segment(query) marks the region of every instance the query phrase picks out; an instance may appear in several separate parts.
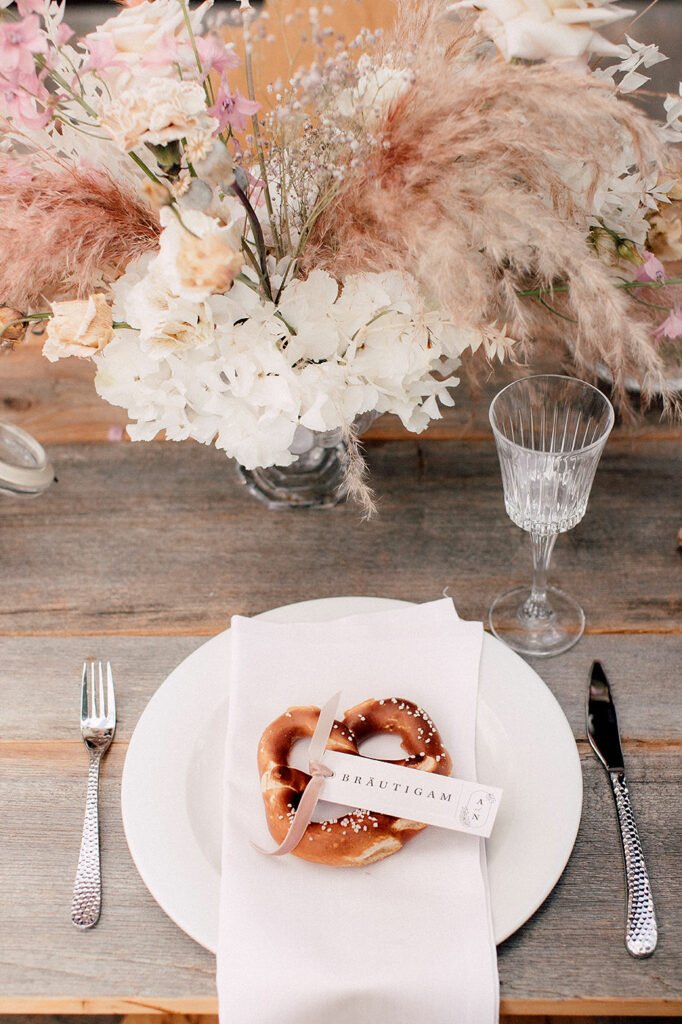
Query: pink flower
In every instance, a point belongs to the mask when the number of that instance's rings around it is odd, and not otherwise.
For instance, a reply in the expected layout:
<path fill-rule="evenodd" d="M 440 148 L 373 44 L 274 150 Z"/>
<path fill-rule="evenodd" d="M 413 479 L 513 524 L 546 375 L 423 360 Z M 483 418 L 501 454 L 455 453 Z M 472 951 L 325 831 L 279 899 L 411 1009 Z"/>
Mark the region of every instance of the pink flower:
<path fill-rule="evenodd" d="M 10 78 L 19 74 L 31 74 L 34 69 L 34 54 L 47 52 L 47 41 L 45 35 L 41 29 L 38 17 L 34 14 L 30 14 L 20 22 L 0 24 L 0 71 Z"/>
<path fill-rule="evenodd" d="M 670 311 L 668 316 L 654 332 L 654 336 L 659 339 L 663 337 L 674 340 L 682 337 L 682 311 L 677 307 Z"/>
<path fill-rule="evenodd" d="M 215 36 L 211 35 L 203 37 L 197 37 L 196 43 L 205 76 L 213 70 L 222 76 L 226 70 L 239 66 L 239 59 L 232 45 L 227 45 Z"/>
<path fill-rule="evenodd" d="M 643 263 L 638 269 L 636 276 L 637 280 L 662 280 L 665 276 L 665 268 L 659 259 L 651 252 L 645 251 L 645 258 Z"/>
<path fill-rule="evenodd" d="M 21 16 L 24 17 L 30 14 L 41 14 L 44 12 L 46 5 L 46 0 L 17 0 L 17 8 Z"/>
<path fill-rule="evenodd" d="M 18 81 L 0 84 L 0 110 L 2 114 L 12 119 L 13 123 L 23 128 L 43 128 L 51 119 L 51 113 L 48 109 L 38 110 L 34 96 L 30 95 L 25 85 Z M 35 79 L 39 90 L 33 95 L 42 100 L 43 87 Z"/>
<path fill-rule="evenodd" d="M 59 46 L 63 45 L 73 37 L 74 32 L 64 21 L 58 26 L 57 33 L 57 42 Z"/>
<path fill-rule="evenodd" d="M 102 71 L 111 66 L 120 65 L 123 63 L 117 56 L 118 52 L 112 39 L 106 38 L 100 40 L 86 37 L 83 43 L 88 48 L 88 55 L 83 70 L 86 71 Z"/>
<path fill-rule="evenodd" d="M 217 96 L 215 105 L 208 112 L 219 121 L 219 130 L 223 131 L 228 125 L 238 131 L 244 130 L 247 126 L 249 117 L 255 114 L 261 106 L 258 102 L 242 97 L 238 92 L 233 97 L 222 84 Z"/>

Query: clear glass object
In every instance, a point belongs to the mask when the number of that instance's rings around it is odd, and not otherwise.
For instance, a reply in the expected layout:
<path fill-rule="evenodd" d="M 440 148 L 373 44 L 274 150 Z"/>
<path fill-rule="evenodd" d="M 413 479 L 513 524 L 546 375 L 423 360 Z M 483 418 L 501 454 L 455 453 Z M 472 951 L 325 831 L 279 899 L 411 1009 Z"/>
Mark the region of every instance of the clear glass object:
<path fill-rule="evenodd" d="M 0 493 L 24 496 L 36 496 L 43 493 L 51 484 L 56 476 L 43 448 L 33 437 L 23 430 L 13 425 L 0 423 Z"/>
<path fill-rule="evenodd" d="M 260 468 L 248 470 L 241 466 L 237 467 L 239 477 L 249 491 L 269 508 L 274 510 L 289 509 L 331 508 L 344 499 L 348 452 L 347 444 L 340 429 L 323 432 L 314 431 L 299 425 L 289 451 L 297 457 L 289 466 Z M 374 411 L 359 415 L 352 426 L 359 435 L 369 428 L 377 415 Z"/>
<path fill-rule="evenodd" d="M 519 653 L 546 657 L 566 651 L 582 637 L 585 619 L 582 608 L 571 596 L 548 583 L 548 571 L 556 536 L 575 527 L 584 516 L 597 465 L 614 422 L 614 412 L 611 403 L 599 390 L 581 380 L 559 375 L 539 375 L 513 382 L 496 395 L 489 410 L 501 468 L 506 512 L 514 523 L 531 534 L 533 577 L 531 586 L 518 587 L 499 595 L 490 608 L 489 621 L 492 632 Z"/>

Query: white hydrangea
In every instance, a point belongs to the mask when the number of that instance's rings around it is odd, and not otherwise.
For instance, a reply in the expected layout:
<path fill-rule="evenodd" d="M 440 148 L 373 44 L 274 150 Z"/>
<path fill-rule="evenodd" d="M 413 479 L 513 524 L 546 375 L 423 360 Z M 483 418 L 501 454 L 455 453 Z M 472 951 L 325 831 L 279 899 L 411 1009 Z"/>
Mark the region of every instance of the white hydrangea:
<path fill-rule="evenodd" d="M 136 329 L 118 329 L 115 338 L 95 357 L 97 390 L 108 402 L 125 407 L 133 422 L 128 431 L 133 440 L 149 440 L 162 431 L 172 440 L 194 439 L 205 444 L 213 443 L 248 468 L 292 463 L 290 447 L 299 424 L 313 431 L 334 430 L 351 424 L 358 415 L 372 410 L 396 413 L 410 430 L 421 430 L 440 413 L 438 404 L 453 404 L 449 389 L 458 382 L 452 375 L 463 349 L 477 340 L 425 305 L 412 279 L 397 273 L 368 273 L 349 277 L 342 288 L 326 271 L 315 271 L 305 280 L 291 280 L 283 290 L 278 306 L 261 298 L 246 271 L 228 293 L 195 297 L 181 295 L 171 254 L 181 237 L 169 219 L 164 227 L 159 255 L 138 262 L 116 283 L 114 317 Z M 208 227 L 197 213 L 191 222 L 199 231 Z"/>

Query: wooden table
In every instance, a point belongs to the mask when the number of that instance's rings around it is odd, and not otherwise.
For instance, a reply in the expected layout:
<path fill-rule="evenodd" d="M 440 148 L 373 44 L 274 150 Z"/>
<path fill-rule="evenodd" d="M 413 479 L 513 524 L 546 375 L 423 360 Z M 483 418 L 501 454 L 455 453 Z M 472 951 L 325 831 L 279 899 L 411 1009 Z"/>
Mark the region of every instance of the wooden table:
<path fill-rule="evenodd" d="M 73 360 L 50 367 L 31 349 L 0 360 L 0 417 L 24 425 L 50 446 L 60 482 L 38 501 L 0 500 L 1 591 L 0 596 L 0 879 L 0 1013 L 215 1013 L 214 959 L 176 928 L 149 896 L 128 855 L 119 812 L 120 777 L 128 740 L 149 697 L 176 663 L 236 614 L 252 614 L 283 603 L 338 594 L 370 594 L 424 601 L 449 590 L 464 617 L 482 618 L 492 597 L 503 587 L 529 578 L 528 540 L 504 515 L 499 470 L 485 415 L 490 394 L 502 381 L 500 373 L 477 398 L 463 384 L 456 409 L 421 438 L 409 438 L 390 421 L 376 423 L 367 448 L 373 481 L 381 500 L 380 517 L 365 525 L 349 505 L 325 512 L 275 513 L 264 510 L 235 480 L 232 468 L 219 452 L 194 445 L 106 443 L 121 436 L 122 413 L 98 402 L 91 390 L 88 367 Z M 500 948 L 502 1008 L 507 1015 L 682 1015 L 680 771 L 681 562 L 675 539 L 682 520 L 682 431 L 649 417 L 633 429 L 617 428 L 602 458 L 586 520 L 556 544 L 555 578 L 585 604 L 588 633 L 574 651 L 536 666 L 559 700 L 574 730 L 584 770 L 585 794 L 583 822 L 573 856 L 555 891 L 532 919 Z M 633 797 L 662 927 L 659 950 L 651 960 L 634 962 L 623 947 L 624 892 L 618 835 L 608 782 L 585 742 L 584 701 L 588 665 L 597 655 L 606 663 L 616 694 Z M 119 723 L 116 742 L 104 763 L 102 783 L 104 906 L 101 922 L 93 932 L 79 933 L 69 923 L 69 905 L 83 813 L 87 761 L 76 728 L 80 664 L 90 654 L 111 658 L 116 670 Z"/>

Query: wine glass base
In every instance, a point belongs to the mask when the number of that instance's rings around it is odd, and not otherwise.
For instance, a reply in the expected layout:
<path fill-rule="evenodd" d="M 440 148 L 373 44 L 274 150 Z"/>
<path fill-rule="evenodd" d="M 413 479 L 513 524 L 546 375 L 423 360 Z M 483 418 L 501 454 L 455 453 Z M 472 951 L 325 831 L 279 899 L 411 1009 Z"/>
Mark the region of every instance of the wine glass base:
<path fill-rule="evenodd" d="M 489 624 L 493 634 L 518 653 L 539 657 L 546 657 L 563 653 L 576 644 L 584 632 L 585 618 L 583 610 L 575 600 L 559 588 L 548 586 L 546 592 L 548 601 L 551 607 L 551 615 L 529 615 L 524 608 L 531 595 L 530 587 L 521 586 L 503 593 L 493 603 L 489 612 Z"/>

